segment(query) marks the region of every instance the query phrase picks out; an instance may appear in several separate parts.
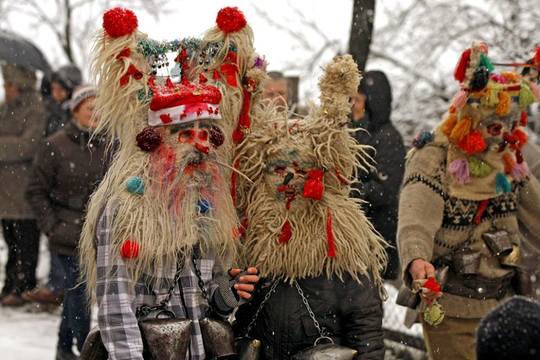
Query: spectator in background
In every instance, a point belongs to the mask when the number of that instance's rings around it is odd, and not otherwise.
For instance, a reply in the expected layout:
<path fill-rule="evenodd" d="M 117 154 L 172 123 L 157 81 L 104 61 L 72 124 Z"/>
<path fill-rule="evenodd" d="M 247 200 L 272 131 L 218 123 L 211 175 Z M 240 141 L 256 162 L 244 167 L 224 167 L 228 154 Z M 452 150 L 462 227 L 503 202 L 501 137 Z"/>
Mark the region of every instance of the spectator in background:
<path fill-rule="evenodd" d="M 40 228 L 49 238 L 50 252 L 58 257 L 66 275 L 62 320 L 60 326 L 56 360 L 76 359 L 72 351 L 73 339 L 77 339 L 77 347 L 81 349 L 90 328 L 90 316 L 85 293 L 85 286 L 81 284 L 77 285 L 79 274 L 78 246 L 87 202 L 91 194 L 101 179 L 105 145 L 99 138 L 92 138 L 91 133 L 97 124 L 94 115 L 95 89 L 89 86 L 82 86 L 75 90 L 70 105 L 73 118 L 64 128 L 47 138 L 35 157 L 32 178 L 28 186 L 26 194 L 29 201 L 37 215 Z"/>
<path fill-rule="evenodd" d="M 45 101 L 47 109 L 47 121 L 46 136 L 52 135 L 53 133 L 62 128 L 70 121 L 71 117 L 69 106 L 69 102 L 74 89 L 82 83 L 82 75 L 80 70 L 74 65 L 67 65 L 60 68 L 52 74 L 50 79 L 48 79 L 50 83 L 50 89 L 46 89 L 45 93 L 49 93 L 49 96 L 45 98 Z"/>
<path fill-rule="evenodd" d="M 375 168 L 367 173 L 360 170 L 359 174 L 361 182 L 357 184 L 355 190 L 352 195 L 368 202 L 365 206 L 365 213 L 371 220 L 375 228 L 392 247 L 386 248 L 389 259 L 387 268 L 384 275 L 385 279 L 396 279 L 399 271 L 399 258 L 396 247 L 397 215 L 399 190 L 403 178 L 404 168 L 405 149 L 402 138 L 391 122 L 392 94 L 390 84 L 385 74 L 380 71 L 367 71 L 360 84 L 357 95 L 353 98 L 352 119 L 354 128 L 360 128 L 355 134 L 355 138 L 362 144 L 374 147 L 369 152 L 376 162 Z"/>
<path fill-rule="evenodd" d="M 2 184 L 0 188 L 0 218 L 2 222 L 3 235 L 8 247 L 8 258 L 5 269 L 6 279 L 0 296 L 2 306 L 21 306 L 25 301 L 20 297 L 23 292 L 34 288 L 36 284 L 36 270 L 39 246 L 39 231 L 31 208 L 24 198 L 25 187 L 29 179 L 31 164 L 36 149 L 44 132 L 45 124 L 43 119 L 44 109 L 41 98 L 36 89 L 36 78 L 34 72 L 14 65 L 6 64 L 1 68 L 4 81 L 5 97 L 5 102 L 0 105 L 0 180 Z"/>
<path fill-rule="evenodd" d="M 263 96 L 268 99 L 275 100 L 277 105 L 282 109 L 285 110 L 289 100 L 289 92 L 287 78 L 281 72 L 275 71 L 269 71 L 268 74 L 269 78 L 265 84 L 263 91 Z"/>
<path fill-rule="evenodd" d="M 540 358 L 540 303 L 522 296 L 515 296 L 506 302 L 500 305 L 485 316 L 481 321 L 476 334 L 476 356 L 477 360 L 497 360 L 510 359 L 531 360 Z"/>
<path fill-rule="evenodd" d="M 70 102 L 73 91 L 82 81 L 82 75 L 79 69 L 73 65 L 62 66 L 48 78 L 43 79 L 41 88 L 44 98 L 47 111 L 47 119 L 46 136 L 50 136 L 71 122 Z M 28 291 L 22 294 L 23 300 L 36 302 L 40 304 L 51 304 L 54 306 L 60 305 L 62 301 L 64 289 L 64 281 L 66 274 L 64 273 L 62 264 L 58 257 L 56 252 L 52 252 L 50 256 L 50 265 L 49 278 L 47 286 Z"/>

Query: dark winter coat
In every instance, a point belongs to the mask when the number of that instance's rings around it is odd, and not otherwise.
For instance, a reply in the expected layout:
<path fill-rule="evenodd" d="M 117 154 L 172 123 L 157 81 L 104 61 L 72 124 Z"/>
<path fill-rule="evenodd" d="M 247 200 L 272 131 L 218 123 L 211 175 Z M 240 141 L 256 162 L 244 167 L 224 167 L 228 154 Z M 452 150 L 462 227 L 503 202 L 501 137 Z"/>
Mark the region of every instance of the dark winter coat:
<path fill-rule="evenodd" d="M 71 121 L 71 114 L 67 104 L 67 102 L 62 103 L 58 103 L 51 98 L 48 98 L 46 102 L 47 118 L 46 136 L 49 136 L 53 134 L 57 131 L 61 129 L 68 123 Z"/>
<path fill-rule="evenodd" d="M 0 104 L 0 179 L 2 183 L 0 187 L 0 219 L 33 219 L 34 215 L 30 206 L 25 199 L 24 194 L 30 175 L 32 161 L 39 144 L 42 140 L 45 127 L 45 110 L 40 96 L 35 90 L 22 93 L 19 97 L 9 104 Z"/>
<path fill-rule="evenodd" d="M 367 151 L 374 157 L 376 164 L 376 171 L 360 172 L 361 182 L 355 187 L 359 192 L 354 191 L 352 195 L 367 200 L 364 210 L 376 229 L 392 247 L 387 248 L 389 259 L 387 269 L 384 275 L 385 279 L 396 279 L 399 273 L 399 259 L 396 247 L 397 216 L 399 192 L 404 172 L 404 162 L 406 153 L 402 137 L 390 121 L 392 97 L 391 87 L 385 73 L 378 71 L 368 71 L 362 80 L 361 89 L 366 97 L 365 104 L 365 118 L 353 124 L 354 127 L 363 129 L 356 132 L 355 137 L 360 143 L 372 146 L 374 151 Z"/>
<path fill-rule="evenodd" d="M 37 216 L 40 228 L 49 238 L 49 245 L 51 250 L 62 255 L 74 255 L 79 241 L 86 205 L 91 194 L 102 178 L 105 146 L 104 142 L 98 139 L 94 139 L 90 142 L 90 134 L 86 131 L 80 129 L 71 121 L 64 128 L 46 139 L 40 148 L 34 160 L 31 180 L 27 188 L 26 195 Z"/>
<path fill-rule="evenodd" d="M 324 276 L 297 280 L 305 294 L 318 322 L 325 328 L 334 342 L 358 350 L 358 359 L 384 359 L 384 351 L 382 324 L 382 306 L 378 291 L 367 277 L 362 277 L 360 285 L 347 274 L 341 280 L 335 276 L 329 279 Z M 313 345 L 319 334 L 302 300 L 295 287 L 286 283 L 280 283 L 262 309 L 254 327 L 248 335 L 261 341 L 263 346 L 263 360 L 286 360 L 296 353 Z M 237 322 L 235 328 L 237 336 L 245 336 L 245 331 L 260 303 L 270 289 L 271 281 L 263 279 L 254 294 L 252 301 L 240 307 L 236 315 Z"/>

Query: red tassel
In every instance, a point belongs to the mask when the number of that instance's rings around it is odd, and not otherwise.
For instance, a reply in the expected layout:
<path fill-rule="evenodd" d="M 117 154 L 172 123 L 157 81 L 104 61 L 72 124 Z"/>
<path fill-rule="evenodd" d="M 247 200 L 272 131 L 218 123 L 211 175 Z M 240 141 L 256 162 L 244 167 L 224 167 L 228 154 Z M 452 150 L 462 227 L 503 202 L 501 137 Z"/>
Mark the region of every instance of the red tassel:
<path fill-rule="evenodd" d="M 121 59 L 130 57 L 131 52 L 130 48 L 124 48 L 116 57 L 116 59 L 121 60 Z"/>
<path fill-rule="evenodd" d="M 537 47 L 536 50 L 535 55 L 533 59 L 534 64 L 536 67 L 540 67 L 540 47 Z"/>
<path fill-rule="evenodd" d="M 333 223 L 332 216 L 329 208 L 327 211 L 327 218 L 326 231 L 328 247 L 327 256 L 333 259 L 336 255 L 335 240 L 333 228 Z"/>
<path fill-rule="evenodd" d="M 470 58 L 471 53 L 471 49 L 469 48 L 464 51 L 461 55 L 455 68 L 454 73 L 454 77 L 457 81 L 462 82 L 465 80 L 465 75 Z"/>
<path fill-rule="evenodd" d="M 279 243 L 284 244 L 288 243 L 290 239 L 292 236 L 292 229 L 289 221 L 287 219 L 283 226 L 279 237 Z"/>
<path fill-rule="evenodd" d="M 236 65 L 231 63 L 226 63 L 221 65 L 220 69 L 221 73 L 224 77 L 227 84 L 232 87 L 238 87 L 237 76 L 237 74 L 238 70 Z"/>
<path fill-rule="evenodd" d="M 250 116 L 251 104 L 251 94 L 244 87 L 243 92 L 243 101 L 240 115 L 238 124 L 232 135 L 234 144 L 240 144 L 244 138 L 244 134 L 242 130 L 251 128 L 251 120 Z"/>
<path fill-rule="evenodd" d="M 120 79 L 120 86 L 124 86 L 128 84 L 130 78 L 132 77 L 136 80 L 140 80 L 143 76 L 142 72 L 137 69 L 133 64 L 130 64 L 126 72 Z"/>
<path fill-rule="evenodd" d="M 303 196 L 307 198 L 310 198 L 314 200 L 319 200 L 322 198 L 324 190 L 324 185 L 323 181 L 324 171 L 320 169 L 314 169 L 308 171 L 306 180 L 304 185 Z"/>
<path fill-rule="evenodd" d="M 484 200 L 482 200 L 479 204 L 474 218 L 474 222 L 476 225 L 480 224 L 483 215 L 485 211 L 486 210 L 490 200 L 488 199 Z"/>
<path fill-rule="evenodd" d="M 523 155 L 521 151 L 521 150 L 517 149 L 519 150 L 516 150 L 516 162 L 519 164 L 523 163 L 524 160 Z"/>
<path fill-rule="evenodd" d="M 528 120 L 528 116 L 526 111 L 523 111 L 521 112 L 520 125 L 524 127 L 527 126 Z"/>

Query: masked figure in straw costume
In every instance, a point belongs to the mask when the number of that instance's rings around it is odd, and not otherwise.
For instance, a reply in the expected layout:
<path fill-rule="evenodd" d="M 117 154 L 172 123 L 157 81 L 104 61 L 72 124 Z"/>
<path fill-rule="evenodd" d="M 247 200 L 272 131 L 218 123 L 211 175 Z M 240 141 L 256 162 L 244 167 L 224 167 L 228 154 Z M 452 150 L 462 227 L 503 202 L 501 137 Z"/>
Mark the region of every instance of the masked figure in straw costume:
<path fill-rule="evenodd" d="M 296 353 L 310 347 L 319 337 L 321 342 L 331 341 L 349 348 L 334 349 L 336 358 L 346 353 L 351 359 L 357 352 L 363 359 L 382 359 L 384 354 L 381 325 L 382 319 L 381 296 L 383 292 L 381 276 L 386 260 L 383 242 L 359 208 L 357 201 L 349 197 L 351 180 L 356 166 L 368 166 L 363 147 L 354 140 L 348 126 L 350 107 L 349 99 L 356 89 L 360 78 L 356 65 L 350 56 L 337 57 L 327 67 L 320 81 L 321 95 L 321 106 L 312 110 L 305 119 L 287 120 L 287 112 L 280 111 L 275 103 L 260 103 L 255 109 L 251 131 L 238 148 L 237 157 L 239 169 L 252 180 L 253 185 L 240 176 L 237 185 L 237 204 L 244 215 L 243 261 L 256 265 L 264 280 L 254 294 L 253 301 L 241 307 L 237 313 L 237 334 L 262 342 L 262 359 L 289 359 Z"/>
<path fill-rule="evenodd" d="M 407 161 L 404 185 L 400 198 L 398 242 L 406 284 L 422 291 L 424 333 L 429 352 L 433 359 L 474 359 L 474 334 L 481 317 L 497 306 L 502 299 L 522 290 L 516 282 L 520 272 L 520 237 L 518 221 L 535 237 L 535 245 L 540 247 L 540 188 L 537 180 L 530 176 L 521 151 L 528 138 L 522 128 L 527 122 L 526 107 L 539 99 L 540 91 L 537 85 L 509 72 L 495 73 L 485 43 L 475 43 L 461 55 L 454 77 L 461 83 L 461 90 L 456 96 L 444 121 L 431 133 L 422 133 L 415 141 L 415 146 Z M 433 278 L 437 269 L 440 273 L 439 284 Z"/>
<path fill-rule="evenodd" d="M 226 106 L 222 107 L 223 96 L 220 89 L 201 78 L 197 79 L 191 59 L 197 55 L 198 42 L 192 39 L 168 42 L 154 42 L 137 30 L 137 19 L 131 10 L 116 8 L 105 13 L 103 20 L 104 31 L 98 40 L 93 70 L 98 82 L 97 110 L 102 119 L 97 130 L 118 141 L 114 159 L 101 185 L 92 197 L 83 231 L 81 248 L 82 266 L 90 292 L 97 299 L 99 331 L 110 359 L 143 359 L 143 341 L 137 321 L 137 310 L 143 305 L 151 306 L 163 303 L 179 318 L 192 320 L 190 345 L 186 356 L 190 359 L 205 359 L 205 348 L 199 320 L 207 316 L 210 307 L 217 314 L 225 316 L 234 309 L 240 297 L 249 298 L 258 277 L 254 275 L 235 276 L 241 272 L 237 269 L 225 271 L 236 252 L 238 222 L 230 193 L 230 167 L 226 162 L 231 158 L 229 128 L 234 128 L 238 114 Z M 159 69 L 168 65 L 167 51 L 177 53 L 176 61 L 181 70 L 180 80 L 170 76 L 158 76 Z"/>

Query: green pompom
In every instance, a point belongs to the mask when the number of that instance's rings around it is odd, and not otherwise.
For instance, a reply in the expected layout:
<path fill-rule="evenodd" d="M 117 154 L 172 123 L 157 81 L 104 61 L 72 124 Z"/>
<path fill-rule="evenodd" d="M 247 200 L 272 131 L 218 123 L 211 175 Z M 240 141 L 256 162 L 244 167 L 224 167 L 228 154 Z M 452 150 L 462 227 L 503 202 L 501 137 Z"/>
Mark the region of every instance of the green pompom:
<path fill-rule="evenodd" d="M 485 162 L 474 157 L 471 157 L 468 162 L 469 162 L 469 168 L 470 174 L 474 177 L 482 178 L 485 177 L 491 173 L 493 169 L 492 168 L 489 164 Z"/>
<path fill-rule="evenodd" d="M 535 101 L 535 97 L 528 85 L 523 82 L 522 81 L 519 96 L 519 105 L 521 109 L 525 109 L 526 108 Z"/>

